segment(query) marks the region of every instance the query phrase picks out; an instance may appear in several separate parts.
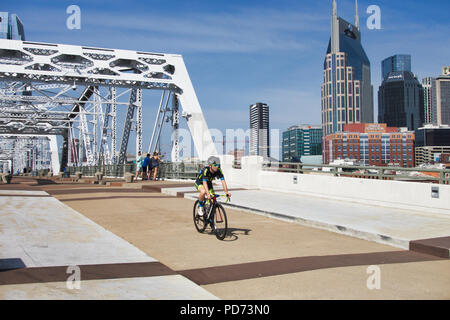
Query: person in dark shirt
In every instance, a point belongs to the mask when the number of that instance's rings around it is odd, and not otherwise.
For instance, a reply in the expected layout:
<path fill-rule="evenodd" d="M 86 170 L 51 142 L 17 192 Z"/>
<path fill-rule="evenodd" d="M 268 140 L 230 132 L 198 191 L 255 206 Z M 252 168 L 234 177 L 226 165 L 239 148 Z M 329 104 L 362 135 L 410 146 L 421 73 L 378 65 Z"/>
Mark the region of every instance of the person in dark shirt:
<path fill-rule="evenodd" d="M 149 176 L 150 180 L 152 176 L 152 170 L 153 172 L 153 180 L 157 181 L 157 175 L 160 159 L 158 152 L 154 152 L 152 158 L 150 158 Z"/>
<path fill-rule="evenodd" d="M 201 170 L 194 184 L 199 193 L 198 200 L 199 198 L 199 216 L 202 216 L 204 213 L 205 196 L 207 199 L 211 199 L 211 195 L 215 193 L 214 192 L 212 182 L 216 178 L 221 180 L 224 191 L 226 193 L 227 197 L 231 197 L 231 195 L 228 191 L 227 185 L 225 181 L 223 173 L 220 167 L 220 158 L 212 156 L 207 161 L 208 165 Z"/>
<path fill-rule="evenodd" d="M 145 180 L 147 176 L 147 173 L 148 167 L 150 163 L 150 154 L 146 154 L 148 155 L 144 158 L 142 165 L 142 179 Z"/>

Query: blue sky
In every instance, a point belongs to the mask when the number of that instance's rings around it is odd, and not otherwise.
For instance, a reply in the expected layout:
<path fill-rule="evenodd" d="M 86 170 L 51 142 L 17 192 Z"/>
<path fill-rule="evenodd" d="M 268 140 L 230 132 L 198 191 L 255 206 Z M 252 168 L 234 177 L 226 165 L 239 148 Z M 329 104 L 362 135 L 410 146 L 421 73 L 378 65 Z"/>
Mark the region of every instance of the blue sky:
<path fill-rule="evenodd" d="M 321 124 L 320 92 L 323 62 L 330 35 L 331 0 L 277 1 L 193 0 L 147 1 L 44 1 L 9 1 L 2 4 L 0 10 L 18 14 L 24 24 L 27 40 L 156 52 L 177 53 L 182 54 L 209 127 L 224 130 L 228 128 L 248 128 L 248 106 L 256 102 L 265 102 L 270 106 L 271 127 L 283 130 L 294 124 Z M 394 54 L 412 54 L 412 70 L 420 78 L 439 75 L 443 65 L 450 65 L 450 25 L 448 17 L 450 10 L 450 1 L 374 0 L 367 1 L 359 0 L 359 11 L 363 45 L 371 62 L 375 119 L 378 113 L 377 92 L 381 82 L 380 65 L 383 59 Z M 81 30 L 66 29 L 66 7 L 76 3 L 81 9 Z M 149 119 L 144 130 L 144 146 L 150 138 L 155 110 L 160 97 L 144 98 L 144 107 L 147 100 L 153 106 L 144 111 L 144 118 Z M 381 10 L 381 30 L 369 30 L 366 26 L 367 15 L 366 10 L 369 5 L 378 5 Z M 354 0 L 338 0 L 338 15 L 351 22 L 354 22 Z"/>

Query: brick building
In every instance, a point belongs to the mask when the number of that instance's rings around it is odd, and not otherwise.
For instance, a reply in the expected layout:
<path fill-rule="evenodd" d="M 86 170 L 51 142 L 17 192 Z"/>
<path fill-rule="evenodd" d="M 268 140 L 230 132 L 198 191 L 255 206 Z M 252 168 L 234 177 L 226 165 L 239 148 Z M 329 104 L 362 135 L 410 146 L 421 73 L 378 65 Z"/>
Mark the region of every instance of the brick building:
<path fill-rule="evenodd" d="M 362 123 L 360 124 L 348 124 L 344 126 L 344 132 L 331 134 L 325 137 L 324 159 L 326 164 L 339 159 L 351 159 L 357 161 L 362 165 L 415 167 L 414 148 L 414 142 L 415 136 L 413 132 L 393 127 L 389 127 L 385 124 L 371 123 Z"/>

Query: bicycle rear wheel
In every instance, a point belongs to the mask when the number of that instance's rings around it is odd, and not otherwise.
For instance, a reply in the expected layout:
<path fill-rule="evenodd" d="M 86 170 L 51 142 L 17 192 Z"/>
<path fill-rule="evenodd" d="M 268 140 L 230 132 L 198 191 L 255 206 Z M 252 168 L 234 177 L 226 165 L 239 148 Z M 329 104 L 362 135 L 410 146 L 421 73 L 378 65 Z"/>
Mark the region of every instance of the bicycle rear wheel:
<path fill-rule="evenodd" d="M 198 208 L 199 210 L 198 203 L 199 205 L 199 200 L 197 200 L 194 205 L 193 210 L 193 216 L 194 224 L 198 232 L 203 233 L 207 225 L 204 218 L 205 214 L 203 216 L 199 216 L 198 213 Z"/>
<path fill-rule="evenodd" d="M 214 214 L 213 226 L 212 227 L 217 238 L 217 239 L 222 240 L 226 237 L 228 230 L 227 216 L 225 210 L 222 205 L 217 203 L 216 206 Z"/>

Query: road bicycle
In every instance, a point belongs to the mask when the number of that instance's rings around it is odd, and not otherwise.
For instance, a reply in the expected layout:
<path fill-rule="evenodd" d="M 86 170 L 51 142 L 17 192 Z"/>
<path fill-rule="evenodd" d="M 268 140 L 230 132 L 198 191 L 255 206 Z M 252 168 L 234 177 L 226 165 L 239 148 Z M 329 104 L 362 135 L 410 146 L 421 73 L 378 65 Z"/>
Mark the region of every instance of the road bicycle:
<path fill-rule="evenodd" d="M 217 239 L 222 240 L 226 237 L 228 229 L 227 216 L 225 210 L 221 204 L 217 202 L 217 197 L 226 197 L 226 195 L 217 195 L 213 194 L 211 200 L 206 200 L 204 207 L 204 212 L 203 216 L 198 215 L 198 208 L 199 200 L 196 201 L 193 208 L 193 216 L 194 224 L 198 232 L 203 233 L 208 225 L 209 224 L 212 230 L 216 235 Z M 228 202 L 229 200 L 228 196 L 226 202 Z"/>

